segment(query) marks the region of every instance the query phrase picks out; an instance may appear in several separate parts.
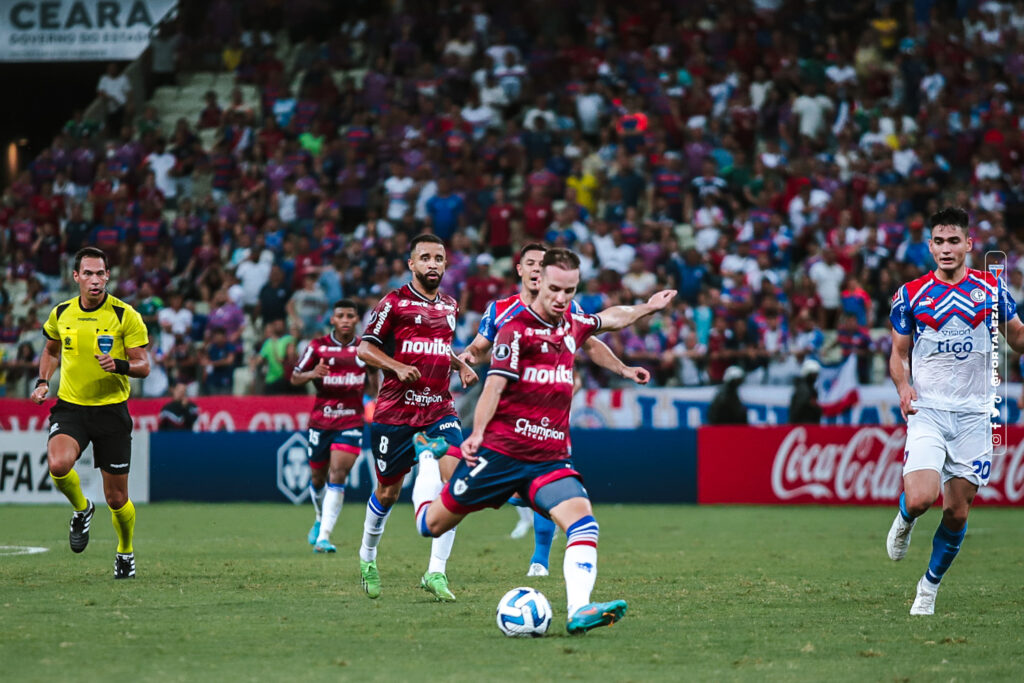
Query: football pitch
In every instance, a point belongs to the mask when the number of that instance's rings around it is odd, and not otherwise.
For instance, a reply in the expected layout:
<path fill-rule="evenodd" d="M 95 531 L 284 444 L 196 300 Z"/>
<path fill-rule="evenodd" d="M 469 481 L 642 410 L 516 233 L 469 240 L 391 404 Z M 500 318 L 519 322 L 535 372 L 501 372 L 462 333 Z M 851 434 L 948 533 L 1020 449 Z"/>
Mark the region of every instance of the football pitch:
<path fill-rule="evenodd" d="M 621 623 L 577 638 L 566 635 L 561 563 L 564 535 L 555 539 L 551 578 L 525 578 L 532 541 L 507 538 L 516 516 L 507 509 L 476 514 L 461 525 L 448 571 L 458 602 L 439 605 L 417 586 L 428 557 L 429 542 L 414 535 L 409 505 L 398 506 L 392 516 L 378 558 L 385 594 L 373 602 L 359 588 L 357 553 L 364 505 L 347 502 L 333 538 L 340 551 L 335 555 L 315 556 L 304 539 L 313 515 L 309 506 L 160 504 L 139 505 L 136 548 L 138 578 L 113 581 L 114 534 L 106 507 L 98 506 L 88 550 L 76 556 L 67 547 L 68 506 L 0 506 L 0 545 L 49 547 L 40 555 L 0 555 L 0 678 L 11 681 L 269 681 L 292 680 L 471 681 L 604 680 L 627 681 L 875 681 L 1022 680 L 1024 668 L 1024 512 L 976 508 L 962 551 L 940 590 L 934 617 L 909 617 L 915 584 L 925 567 L 939 513 L 932 511 L 918 524 L 907 558 L 896 565 L 885 557 L 884 539 L 894 511 L 882 508 L 597 506 L 601 530 L 596 600 L 627 599 L 630 611 Z M 549 596 L 556 616 L 544 639 L 507 639 L 496 628 L 493 611 L 502 593 L 518 585 L 531 585 Z"/>

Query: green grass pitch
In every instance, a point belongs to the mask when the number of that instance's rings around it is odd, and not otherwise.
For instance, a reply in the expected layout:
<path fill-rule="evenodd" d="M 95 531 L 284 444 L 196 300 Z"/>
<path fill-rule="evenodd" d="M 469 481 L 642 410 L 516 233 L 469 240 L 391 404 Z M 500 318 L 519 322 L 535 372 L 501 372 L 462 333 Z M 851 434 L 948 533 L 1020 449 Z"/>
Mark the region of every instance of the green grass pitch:
<path fill-rule="evenodd" d="M 897 565 L 885 558 L 884 539 L 894 512 L 889 508 L 597 506 L 601 532 L 596 599 L 626 598 L 630 612 L 620 624 L 579 637 L 566 636 L 561 559 L 565 536 L 556 538 L 551 578 L 525 578 L 532 541 L 507 538 L 516 517 L 509 510 L 481 512 L 462 524 L 448 570 L 458 603 L 436 604 L 417 585 L 427 563 L 428 542 L 414 535 L 409 505 L 395 509 L 379 557 L 385 595 L 372 602 L 359 589 L 357 553 L 364 505 L 349 502 L 334 534 L 338 555 L 315 556 L 304 539 L 312 517 L 310 506 L 140 504 L 136 548 L 138 577 L 130 582 L 112 580 L 114 535 L 105 506 L 96 511 L 89 548 L 79 557 L 67 548 L 67 506 L 0 506 L 0 545 L 46 546 L 45 554 L 0 557 L 0 679 L 11 681 L 271 681 L 294 680 L 472 681 L 600 680 L 663 681 L 986 681 L 1024 680 L 1024 511 L 975 509 L 964 547 L 940 591 L 934 618 L 909 617 L 915 582 L 925 567 L 938 514 L 932 511 L 919 524 L 907 559 Z M 494 610 L 500 595 L 516 585 L 532 585 L 548 595 L 556 614 L 547 638 L 533 640 L 506 639 L 495 627 Z"/>

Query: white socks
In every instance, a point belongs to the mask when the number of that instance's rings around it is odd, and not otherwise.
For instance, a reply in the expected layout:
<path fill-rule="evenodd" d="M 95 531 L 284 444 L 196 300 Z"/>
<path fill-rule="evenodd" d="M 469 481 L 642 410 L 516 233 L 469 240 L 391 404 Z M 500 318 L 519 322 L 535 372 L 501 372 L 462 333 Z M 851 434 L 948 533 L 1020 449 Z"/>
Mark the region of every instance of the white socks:
<path fill-rule="evenodd" d="M 321 525 L 318 540 L 329 540 L 341 511 L 344 502 L 345 484 L 328 484 L 326 487 L 327 490 L 322 505 Z"/>
<path fill-rule="evenodd" d="M 438 462 L 433 457 L 423 456 L 420 460 L 418 474 L 414 483 L 412 496 L 417 530 L 422 533 L 421 528 L 428 504 L 435 500 L 443 488 Z M 454 528 L 432 540 L 428 573 L 445 572 L 447 562 L 453 546 L 456 532 Z"/>
<path fill-rule="evenodd" d="M 563 562 L 563 569 L 567 599 L 567 613 L 570 617 L 582 607 L 590 603 L 590 599 L 597 575 L 597 545 L 599 533 L 599 526 L 593 516 L 587 515 L 579 520 L 567 529 L 567 545 Z"/>
<path fill-rule="evenodd" d="M 457 527 L 451 529 L 440 536 L 432 540 L 431 549 L 431 555 L 428 567 L 428 573 L 434 573 L 436 572 L 445 573 L 446 569 L 446 564 L 451 552 L 455 539 Z"/>
<path fill-rule="evenodd" d="M 322 508 L 327 488 L 326 486 L 317 489 L 311 481 L 308 486 L 308 489 L 310 493 L 310 499 L 315 510 L 316 516 L 316 521 L 322 521 Z"/>
<path fill-rule="evenodd" d="M 377 554 L 377 548 L 384 530 L 391 508 L 384 509 L 373 493 L 367 503 L 363 537 L 359 553 L 361 561 L 370 562 L 375 561 Z"/>

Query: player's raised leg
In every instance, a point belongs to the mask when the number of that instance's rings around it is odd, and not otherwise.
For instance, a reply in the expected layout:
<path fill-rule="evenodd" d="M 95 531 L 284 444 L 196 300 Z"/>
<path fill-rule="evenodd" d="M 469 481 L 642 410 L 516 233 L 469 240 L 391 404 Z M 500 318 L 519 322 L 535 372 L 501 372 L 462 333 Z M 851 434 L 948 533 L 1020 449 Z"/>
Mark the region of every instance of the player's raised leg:
<path fill-rule="evenodd" d="M 944 434 L 949 425 L 943 424 L 947 417 L 943 412 L 922 408 L 909 415 L 903 472 L 904 476 L 904 491 L 899 498 L 899 508 L 886 539 L 886 551 L 891 560 L 898 561 L 904 557 L 910 544 L 911 534 L 917 518 L 924 514 L 938 498 L 941 490 L 941 474 L 947 451 L 946 440 Z"/>

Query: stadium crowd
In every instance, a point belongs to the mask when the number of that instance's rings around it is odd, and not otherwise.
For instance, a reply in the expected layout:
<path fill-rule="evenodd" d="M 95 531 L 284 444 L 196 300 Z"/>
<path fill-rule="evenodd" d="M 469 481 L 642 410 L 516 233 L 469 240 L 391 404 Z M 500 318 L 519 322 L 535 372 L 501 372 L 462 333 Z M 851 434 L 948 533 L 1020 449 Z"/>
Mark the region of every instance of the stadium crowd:
<path fill-rule="evenodd" d="M 166 129 L 152 106 L 133 111 L 114 67 L 99 87 L 113 103 L 104 122 L 75 116 L 0 197 L 0 337 L 8 395 L 27 396 L 42 343 L 38 313 L 69 294 L 69 254 L 90 243 L 105 250 L 114 265 L 113 293 L 137 307 L 150 329 L 153 369 L 142 394 L 164 396 L 173 382 L 185 382 L 193 393 L 274 393 L 294 390 L 286 379 L 304 342 L 321 333 L 332 302 L 346 296 L 367 306 L 410 278 L 405 260 L 409 238 L 427 229 L 447 240 L 450 259 L 442 288 L 462 303 L 461 344 L 470 342 L 487 301 L 516 291 L 514 260 L 524 242 L 572 247 L 583 256 L 583 287 L 577 300 L 586 312 L 641 300 L 667 285 L 681 292 L 672 312 L 604 338 L 628 363 L 649 368 L 655 385 L 695 386 L 720 382 L 728 365 L 742 365 L 753 382 L 790 383 L 803 359 L 857 355 L 861 382 L 882 381 L 887 371 L 889 298 L 898 285 L 934 267 L 927 246 L 927 219 L 941 204 L 960 204 L 971 212 L 975 268 L 990 249 L 1007 253 L 1008 284 L 1015 299 L 1022 300 L 1024 250 L 1012 230 L 1024 202 L 1024 3 L 751 0 L 731 3 L 481 2 L 405 2 L 400 10 L 310 1 L 281 3 L 183 3 L 180 24 L 166 27 L 154 46 L 153 80 L 172 84 L 178 72 L 221 69 L 260 92 L 258 106 L 208 93 L 197 117 Z M 613 386 L 617 379 L 583 363 L 586 386 Z M 200 131 L 213 129 L 214 143 L 204 146 Z"/>

